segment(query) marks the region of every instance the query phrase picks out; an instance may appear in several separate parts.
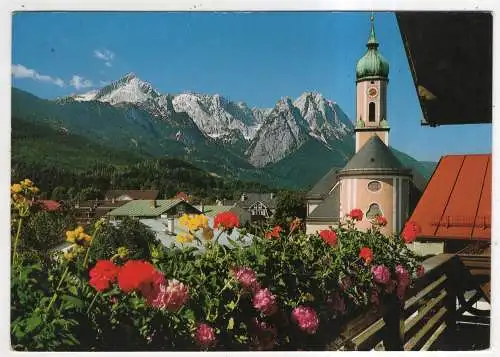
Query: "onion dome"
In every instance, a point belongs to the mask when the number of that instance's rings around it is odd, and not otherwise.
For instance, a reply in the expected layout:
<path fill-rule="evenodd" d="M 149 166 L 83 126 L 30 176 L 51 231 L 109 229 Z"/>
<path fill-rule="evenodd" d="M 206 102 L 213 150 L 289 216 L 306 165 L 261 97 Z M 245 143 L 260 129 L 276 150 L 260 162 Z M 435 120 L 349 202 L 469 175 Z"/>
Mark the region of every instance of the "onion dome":
<path fill-rule="evenodd" d="M 387 79 L 389 72 L 389 64 L 385 58 L 378 52 L 378 48 L 379 44 L 376 39 L 374 27 L 374 18 L 372 14 L 370 19 L 371 23 L 371 29 L 368 41 L 366 45 L 368 49 L 365 55 L 357 62 L 356 71 L 356 80 L 358 81 L 366 79 Z"/>

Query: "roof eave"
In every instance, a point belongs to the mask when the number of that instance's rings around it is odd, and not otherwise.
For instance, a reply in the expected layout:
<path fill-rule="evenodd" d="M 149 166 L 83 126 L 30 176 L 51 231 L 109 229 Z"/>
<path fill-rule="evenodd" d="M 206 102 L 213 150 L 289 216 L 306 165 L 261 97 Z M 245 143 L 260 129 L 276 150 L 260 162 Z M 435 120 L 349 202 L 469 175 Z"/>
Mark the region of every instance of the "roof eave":
<path fill-rule="evenodd" d="M 353 169 L 343 170 L 338 173 L 338 177 L 353 176 L 371 175 L 398 176 L 405 176 L 412 177 L 411 169 L 386 169 L 366 168 L 361 169 Z"/>

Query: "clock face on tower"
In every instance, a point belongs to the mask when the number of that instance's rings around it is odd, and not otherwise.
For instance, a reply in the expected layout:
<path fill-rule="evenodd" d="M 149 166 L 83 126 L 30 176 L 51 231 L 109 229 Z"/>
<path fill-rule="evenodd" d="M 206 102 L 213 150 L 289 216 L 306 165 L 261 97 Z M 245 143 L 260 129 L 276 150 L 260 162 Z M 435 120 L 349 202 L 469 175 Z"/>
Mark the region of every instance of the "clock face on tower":
<path fill-rule="evenodd" d="M 367 92 L 368 96 L 371 98 L 375 98 L 377 96 L 378 92 L 377 88 L 373 87 L 370 87 Z"/>

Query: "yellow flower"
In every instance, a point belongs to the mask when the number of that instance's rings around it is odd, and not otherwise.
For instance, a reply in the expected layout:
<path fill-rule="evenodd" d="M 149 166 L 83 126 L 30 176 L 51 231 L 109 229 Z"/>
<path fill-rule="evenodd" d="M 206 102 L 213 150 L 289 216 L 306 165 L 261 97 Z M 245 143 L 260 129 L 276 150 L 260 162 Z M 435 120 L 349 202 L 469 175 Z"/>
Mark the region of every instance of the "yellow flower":
<path fill-rule="evenodd" d="M 203 228 L 203 238 L 206 240 L 212 240 L 214 236 L 214 233 L 212 229 L 207 227 L 208 228 Z"/>
<path fill-rule="evenodd" d="M 40 192 L 38 191 L 40 191 L 38 187 L 34 186 L 33 186 L 29 188 L 31 192 L 35 194 L 38 193 Z"/>
<path fill-rule="evenodd" d="M 202 214 L 200 214 L 195 216 L 195 221 L 197 225 L 198 228 L 197 229 L 201 228 L 206 229 L 208 228 L 208 217 Z"/>
<path fill-rule="evenodd" d="M 74 231 L 66 231 L 66 241 L 70 242 L 71 243 L 75 243 L 76 237 L 76 235 Z"/>
<path fill-rule="evenodd" d="M 77 238 L 76 241 L 76 243 L 82 245 L 86 245 L 90 243 L 92 239 L 93 238 L 89 235 L 84 233 L 80 233 Z"/>
<path fill-rule="evenodd" d="M 22 192 L 23 188 L 21 184 L 13 184 L 11 187 L 11 193 L 17 194 L 21 192 Z"/>
<path fill-rule="evenodd" d="M 188 229 L 192 232 L 196 231 L 201 228 L 208 228 L 208 218 L 202 214 L 198 215 L 190 215 L 184 214 L 179 220 L 180 224 Z"/>
<path fill-rule="evenodd" d="M 83 227 L 79 226 L 75 229 L 75 230 L 66 232 L 66 240 L 71 243 L 75 243 L 79 245 L 87 245 L 92 239 L 92 237 L 85 233 L 84 232 Z"/>
<path fill-rule="evenodd" d="M 194 238 L 191 234 L 183 232 L 179 232 L 176 238 L 177 242 L 182 243 L 188 243 L 192 242 Z"/>
<path fill-rule="evenodd" d="M 21 185 L 26 186 L 24 187 L 29 187 L 33 186 L 33 182 L 30 179 L 26 178 L 22 181 L 21 180 Z"/>
<path fill-rule="evenodd" d="M 126 258 L 129 253 L 128 249 L 126 247 L 122 246 L 118 248 L 117 255 L 121 258 L 123 259 Z"/>
<path fill-rule="evenodd" d="M 179 224 L 187 228 L 189 228 L 190 221 L 190 217 L 186 214 L 185 214 L 179 218 Z"/>

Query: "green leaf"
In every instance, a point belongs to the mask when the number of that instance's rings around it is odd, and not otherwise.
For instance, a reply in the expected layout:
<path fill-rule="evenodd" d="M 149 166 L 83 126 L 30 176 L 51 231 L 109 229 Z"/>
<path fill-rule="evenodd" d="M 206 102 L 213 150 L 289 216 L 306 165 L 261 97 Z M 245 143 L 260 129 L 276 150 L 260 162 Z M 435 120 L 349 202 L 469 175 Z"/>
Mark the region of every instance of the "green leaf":
<path fill-rule="evenodd" d="M 226 304 L 226 306 L 229 310 L 230 311 L 234 310 L 235 309 L 237 305 L 235 301 L 231 301 L 230 303 Z"/>
<path fill-rule="evenodd" d="M 71 285 L 69 287 L 68 285 L 68 290 L 71 294 L 76 295 L 78 295 L 78 291 L 76 287 L 77 286 Z"/>
<path fill-rule="evenodd" d="M 42 322 L 42 319 L 40 315 L 34 315 L 27 319 L 26 322 L 26 326 L 25 333 L 27 334 L 31 332 L 37 328 Z"/>
<path fill-rule="evenodd" d="M 228 322 L 227 329 L 228 331 L 233 329 L 234 327 L 234 321 L 233 317 L 231 317 Z"/>
<path fill-rule="evenodd" d="M 62 298 L 60 299 L 68 303 L 70 306 L 78 308 L 84 308 L 85 305 L 83 301 L 80 299 L 76 297 L 68 295 L 64 295 L 60 297 Z"/>

